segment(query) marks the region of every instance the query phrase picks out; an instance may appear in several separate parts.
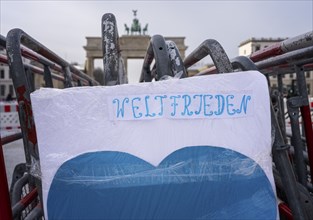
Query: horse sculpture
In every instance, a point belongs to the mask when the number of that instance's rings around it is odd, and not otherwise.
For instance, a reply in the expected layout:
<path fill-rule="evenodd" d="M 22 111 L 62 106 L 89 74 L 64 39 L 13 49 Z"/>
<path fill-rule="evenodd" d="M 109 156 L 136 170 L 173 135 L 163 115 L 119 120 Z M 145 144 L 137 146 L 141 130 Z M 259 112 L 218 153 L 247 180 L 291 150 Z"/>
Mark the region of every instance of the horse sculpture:
<path fill-rule="evenodd" d="M 124 23 L 125 29 L 125 30 L 127 33 L 128 36 L 129 34 L 129 28 L 126 23 L 125 25 Z"/>
<path fill-rule="evenodd" d="M 148 25 L 147 23 L 143 29 L 143 35 L 145 35 L 148 30 Z"/>
<path fill-rule="evenodd" d="M 134 16 L 133 22 L 130 28 L 131 35 L 135 34 L 133 33 L 138 33 L 138 35 L 141 35 L 141 30 L 142 32 L 143 30 L 143 34 L 144 36 L 145 34 L 146 33 L 148 28 L 148 24 L 146 24 L 144 28 L 142 29 L 144 30 L 141 29 L 141 24 L 140 24 L 138 19 L 136 18 L 137 12 L 137 10 L 133 10 Z M 127 33 L 128 36 L 129 34 L 129 28 L 126 23 L 125 25 L 124 23 L 125 29 L 125 30 Z"/>
<path fill-rule="evenodd" d="M 131 34 L 134 35 L 132 34 L 138 32 L 140 36 L 141 32 L 141 26 L 137 18 L 134 18 L 133 21 L 131 28 Z"/>

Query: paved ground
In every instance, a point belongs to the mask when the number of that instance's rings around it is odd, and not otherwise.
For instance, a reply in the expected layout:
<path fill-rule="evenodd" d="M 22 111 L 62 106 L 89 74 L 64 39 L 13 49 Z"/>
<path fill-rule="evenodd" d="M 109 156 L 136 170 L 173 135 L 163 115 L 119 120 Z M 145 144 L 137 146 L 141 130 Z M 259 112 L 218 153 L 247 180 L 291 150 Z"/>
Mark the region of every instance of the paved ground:
<path fill-rule="evenodd" d="M 10 186 L 13 172 L 14 168 L 17 164 L 25 162 L 25 159 L 23 145 L 22 141 L 21 139 L 3 146 L 4 159 L 5 161 L 6 170 L 8 181 L 9 186 Z M 1 138 L 2 137 L 4 137 L 10 134 L 12 134 L 17 131 L 0 131 Z"/>

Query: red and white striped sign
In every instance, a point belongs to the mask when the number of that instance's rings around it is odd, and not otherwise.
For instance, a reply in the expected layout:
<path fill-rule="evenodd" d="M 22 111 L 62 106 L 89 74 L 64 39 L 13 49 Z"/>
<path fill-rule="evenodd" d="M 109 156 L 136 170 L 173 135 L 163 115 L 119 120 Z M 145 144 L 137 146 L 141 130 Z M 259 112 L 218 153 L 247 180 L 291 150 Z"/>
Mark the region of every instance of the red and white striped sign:
<path fill-rule="evenodd" d="M 0 102 L 0 129 L 10 130 L 13 129 L 20 129 L 20 125 L 18 113 L 18 107 L 17 102 Z"/>

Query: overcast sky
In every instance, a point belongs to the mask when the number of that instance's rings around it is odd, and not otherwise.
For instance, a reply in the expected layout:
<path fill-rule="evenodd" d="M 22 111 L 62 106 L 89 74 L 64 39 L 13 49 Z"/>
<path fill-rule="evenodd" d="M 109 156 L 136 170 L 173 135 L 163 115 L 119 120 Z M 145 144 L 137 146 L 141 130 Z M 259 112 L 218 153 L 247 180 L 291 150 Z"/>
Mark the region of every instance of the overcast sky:
<path fill-rule="evenodd" d="M 232 58 L 238 55 L 238 45 L 243 41 L 251 37 L 293 37 L 313 30 L 313 0 L 265 1 L 267 0 L 253 1 L 130 1 L 16 1 L 0 0 L 1 15 L 0 34 L 6 36 L 9 30 L 16 27 L 20 28 L 69 62 L 75 61 L 81 64 L 85 63 L 85 52 L 83 48 L 86 43 L 86 36 L 101 36 L 101 18 L 104 13 L 113 13 L 116 17 L 120 35 L 124 34 L 124 23 L 131 24 L 133 17 L 133 9 L 138 10 L 137 16 L 142 26 L 149 22 L 148 35 L 160 34 L 164 36 L 186 36 L 185 43 L 188 47 L 186 54 L 188 54 L 206 39 L 215 39 L 221 43 L 229 57 Z"/>

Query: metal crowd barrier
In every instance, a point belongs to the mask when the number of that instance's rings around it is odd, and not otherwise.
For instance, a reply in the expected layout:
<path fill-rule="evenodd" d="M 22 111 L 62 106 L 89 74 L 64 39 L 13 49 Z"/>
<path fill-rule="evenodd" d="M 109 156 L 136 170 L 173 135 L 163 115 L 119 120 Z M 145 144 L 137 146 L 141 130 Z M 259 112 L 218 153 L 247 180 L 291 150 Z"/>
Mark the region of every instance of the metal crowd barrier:
<path fill-rule="evenodd" d="M 291 70 L 297 74 L 297 79 L 299 94 L 295 97 L 289 98 L 287 102 L 288 106 L 288 112 L 291 120 L 292 136 L 288 138 L 285 131 L 284 109 L 282 105 L 276 105 L 284 102 L 280 99 L 280 103 L 274 101 L 283 96 L 278 97 L 272 96 L 272 104 L 271 108 L 272 122 L 272 128 L 274 133 L 272 150 L 273 154 L 275 184 L 277 188 L 278 196 L 281 202 L 278 207 L 282 218 L 287 219 L 313 219 L 312 179 L 313 169 L 313 142 L 312 123 L 304 73 L 304 69 L 308 70 L 312 70 L 313 44 L 313 32 L 307 33 L 287 40 L 252 54 L 250 57 L 236 57 L 230 61 L 222 47 L 217 41 L 210 39 L 205 41 L 188 56 L 184 61 L 185 69 L 204 58 L 205 56 L 210 55 L 214 63 L 214 66 L 196 75 L 223 73 L 236 71 L 259 70 L 268 77 L 268 69 L 271 68 L 271 74 L 279 74 L 290 73 Z M 162 39 L 161 35 L 152 36 L 147 52 L 142 70 L 142 74 L 140 78 L 140 82 L 149 81 L 154 77 L 155 81 L 160 79 L 157 74 L 151 74 L 154 69 L 150 70 L 150 63 L 155 59 L 156 72 L 163 73 L 167 71 L 169 77 L 173 77 L 172 72 L 168 67 L 168 60 L 169 54 L 159 50 L 163 46 L 155 39 Z M 299 107 L 301 110 L 301 116 L 304 127 L 300 134 L 299 117 L 300 119 Z M 280 92 L 282 95 L 282 81 L 280 81 Z M 274 89 L 271 94 L 276 94 Z"/>
<path fill-rule="evenodd" d="M 179 51 L 176 45 L 173 41 L 166 41 L 163 36 L 159 35 L 153 35 L 150 41 L 144 61 L 140 78 L 139 82 L 150 82 L 154 79 L 157 80 L 161 80 L 166 79 L 163 77 L 170 77 L 183 78 L 187 76 L 187 73 L 182 60 L 179 54 Z M 154 65 L 151 70 L 151 65 L 154 58 L 156 61 Z"/>
<path fill-rule="evenodd" d="M 128 83 L 128 81 L 124 65 L 123 60 L 120 54 L 119 38 L 116 21 L 115 16 L 112 14 L 108 13 L 103 15 L 101 22 L 102 22 L 102 38 L 103 58 L 103 62 L 104 72 L 106 72 L 104 80 L 105 85 L 115 85 Z"/>
<path fill-rule="evenodd" d="M 268 78 L 273 75 L 277 77 L 278 89 L 272 88 L 269 81 L 269 86 L 272 103 L 271 109 L 273 144 L 272 148 L 274 177 L 279 201 L 278 207 L 281 219 L 299 219 L 308 220 L 313 218 L 313 189 L 312 185 L 313 165 L 313 136 L 311 115 L 304 71 L 313 70 L 313 32 L 309 32 L 273 45 L 254 53 L 249 57 L 238 56 L 230 60 L 223 48 L 216 40 L 210 39 L 206 40 L 188 56 L 183 61 L 174 42 L 164 40 L 163 36 L 159 35 L 152 36 L 144 61 L 139 82 L 146 82 L 162 80 L 172 78 L 181 78 L 188 77 L 188 68 L 208 55 L 212 58 L 214 66 L 197 74 L 196 76 L 220 73 L 228 73 L 236 71 L 258 70 Z M 2 150 L 0 150 L 0 192 L 3 196 L 0 202 L 0 209 L 4 210 L 2 215 L 5 220 L 14 217 L 21 219 L 42 218 L 41 197 L 41 183 L 30 174 L 30 168 L 33 164 L 34 158 L 39 163 L 35 125 L 33 120 L 30 99 L 30 93 L 35 90 L 32 80 L 33 73 L 43 75 L 46 87 L 53 87 L 53 79 L 64 82 L 64 87 L 87 85 L 99 85 L 93 79 L 76 69 L 44 46 L 19 29 L 13 29 L 8 33 L 7 38 L 0 37 L 0 44 L 6 46 L 8 56 L 0 55 L 0 62 L 8 63 L 17 96 L 22 133 L 1 140 L 1 148 L 5 144 L 18 138 L 23 138 L 26 161 L 25 172 L 13 185 L 11 195 L 12 207 L 6 178 Z M 103 57 L 105 85 L 117 85 L 127 83 L 127 77 L 120 53 L 119 40 L 115 16 L 111 14 L 105 14 L 102 18 L 102 29 Z M 297 92 L 288 98 L 285 105 L 284 88 L 282 75 L 296 72 Z M 35 61 L 40 64 L 40 66 L 22 62 L 23 57 Z M 290 118 L 291 134 L 286 131 L 286 116 Z M 26 195 L 21 196 L 25 183 L 28 188 Z"/>
<path fill-rule="evenodd" d="M 13 29 L 7 35 L 7 37 L 0 36 L 0 45 L 6 49 L 7 55 L 0 55 L 0 62 L 9 65 L 10 72 L 17 97 L 19 118 L 21 126 L 21 133 L 16 134 L 1 138 L 0 161 L 0 193 L 2 197 L 0 201 L 1 219 L 43 219 L 43 212 L 41 204 L 41 183 L 39 179 L 35 177 L 36 173 L 30 172 L 33 166 L 39 163 L 39 158 L 35 125 L 32 113 L 32 108 L 29 94 L 35 90 L 34 75 L 42 75 L 45 87 L 55 87 L 55 82 L 63 82 L 62 87 L 66 88 L 74 86 L 90 86 L 99 85 L 99 83 L 73 66 L 27 34 L 19 29 Z M 10 191 L 7 182 L 6 172 L 3 155 L 3 146 L 22 138 L 23 140 L 26 164 L 18 164 L 14 171 Z"/>

